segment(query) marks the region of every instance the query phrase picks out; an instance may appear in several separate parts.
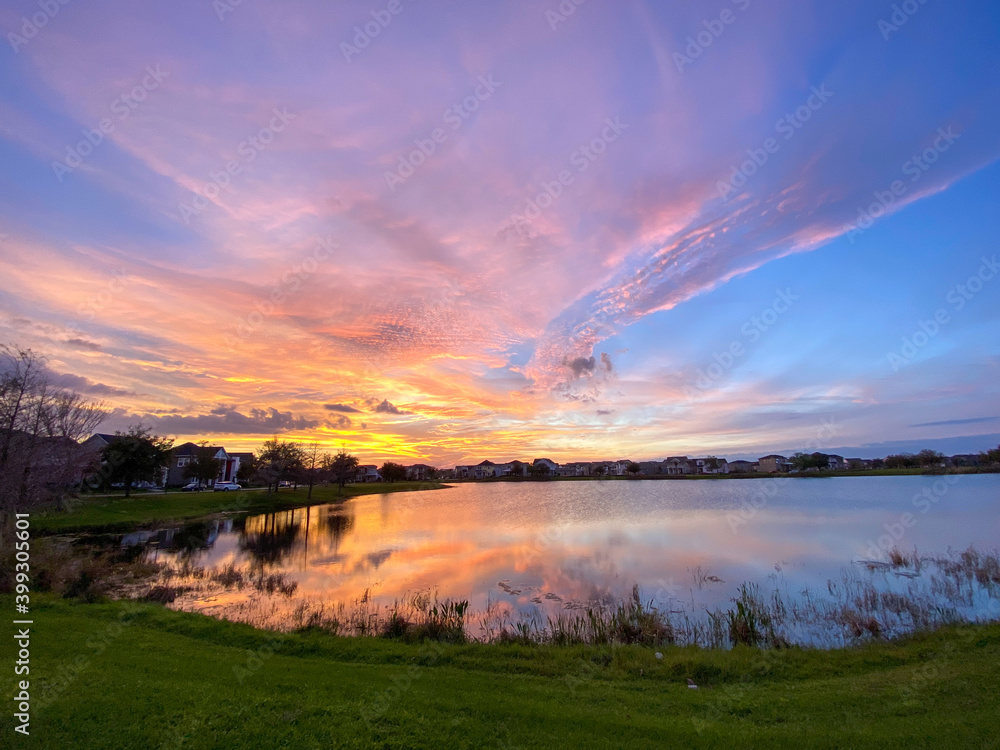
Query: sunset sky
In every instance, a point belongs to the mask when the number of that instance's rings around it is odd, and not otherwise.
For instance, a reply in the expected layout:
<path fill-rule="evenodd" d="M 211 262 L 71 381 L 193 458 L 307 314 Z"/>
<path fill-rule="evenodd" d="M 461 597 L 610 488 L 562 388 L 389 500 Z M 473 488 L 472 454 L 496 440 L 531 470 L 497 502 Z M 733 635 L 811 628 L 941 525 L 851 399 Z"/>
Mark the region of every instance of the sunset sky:
<path fill-rule="evenodd" d="M 113 407 L 106 432 L 141 421 L 163 434 L 249 450 L 271 435 L 346 447 L 368 463 L 392 459 L 443 466 L 480 460 L 661 458 L 670 455 L 753 456 L 776 450 L 853 448 L 872 457 L 905 446 L 964 452 L 995 447 L 1000 439 L 1000 4 L 988 1 L 899 3 L 732 0 L 674 3 L 598 0 L 480 3 L 403 0 L 338 3 L 186 0 L 153 4 L 103 0 L 42 3 L 4 0 L 0 16 L 0 339 L 45 353 L 55 380 Z"/>

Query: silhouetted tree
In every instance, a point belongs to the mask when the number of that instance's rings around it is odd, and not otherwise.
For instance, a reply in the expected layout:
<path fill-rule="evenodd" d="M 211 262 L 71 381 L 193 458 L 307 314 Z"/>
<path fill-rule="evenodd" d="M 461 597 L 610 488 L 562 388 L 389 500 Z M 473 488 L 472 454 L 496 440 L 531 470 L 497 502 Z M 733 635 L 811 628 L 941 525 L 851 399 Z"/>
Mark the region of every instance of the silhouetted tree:
<path fill-rule="evenodd" d="M 132 487 L 140 481 L 155 481 L 163 468 L 167 464 L 172 446 L 172 440 L 151 434 L 149 429 L 141 425 L 133 425 L 125 432 L 116 432 L 115 436 L 103 451 L 104 475 L 108 484 L 124 483 L 125 497 L 129 497 Z"/>
<path fill-rule="evenodd" d="M 186 467 L 184 473 L 185 478 L 197 481 L 201 484 L 207 484 L 218 478 L 221 469 L 220 462 L 216 457 L 217 450 L 202 443 Z"/>
<path fill-rule="evenodd" d="M 379 471 L 384 481 L 391 483 L 398 481 L 406 480 L 406 468 L 398 463 L 390 462 L 385 462 L 382 466 Z"/>
<path fill-rule="evenodd" d="M 338 485 L 338 494 L 342 493 L 343 487 L 349 482 L 353 481 L 356 477 L 359 462 L 358 458 L 347 453 L 343 447 L 334 457 L 329 456 L 325 457 L 323 467 L 330 479 Z"/>
<path fill-rule="evenodd" d="M 634 477 L 636 475 L 641 472 L 641 467 L 638 463 L 634 462 L 629 462 L 626 467 L 626 471 Z"/>
<path fill-rule="evenodd" d="M 268 495 L 273 491 L 277 492 L 280 482 L 301 469 L 304 461 L 304 452 L 300 445 L 292 441 L 283 441 L 275 437 L 263 444 L 257 458 L 257 476 L 266 482 Z"/>

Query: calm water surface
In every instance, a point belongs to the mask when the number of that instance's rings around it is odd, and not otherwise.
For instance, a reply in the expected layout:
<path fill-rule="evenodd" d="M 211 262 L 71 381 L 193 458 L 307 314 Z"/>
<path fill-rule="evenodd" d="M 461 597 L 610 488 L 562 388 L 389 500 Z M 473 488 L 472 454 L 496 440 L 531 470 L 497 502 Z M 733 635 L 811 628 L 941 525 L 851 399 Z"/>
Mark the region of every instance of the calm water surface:
<path fill-rule="evenodd" d="M 463 484 L 444 490 L 359 497 L 345 502 L 159 533 L 157 557 L 177 564 L 182 558 L 208 568 L 233 564 L 242 568 L 284 573 L 298 584 L 294 600 L 351 603 L 368 592 L 372 601 L 389 604 L 420 592 L 436 593 L 440 598 L 469 599 L 473 612 L 482 612 L 490 602 L 515 612 L 543 614 L 621 598 L 638 583 L 644 596 L 662 608 L 697 610 L 727 604 L 744 580 L 794 595 L 805 589 L 826 593 L 828 581 L 854 575 L 855 561 L 874 558 L 880 545 L 931 554 L 976 547 L 983 552 L 1000 548 L 1000 474 L 944 477 L 869 477 L 824 479 L 688 481 L 611 481 Z M 176 607 L 227 616 L 261 593 L 250 591 L 201 591 L 180 597 Z M 272 602 L 272 612 L 281 617 L 282 607 Z"/>

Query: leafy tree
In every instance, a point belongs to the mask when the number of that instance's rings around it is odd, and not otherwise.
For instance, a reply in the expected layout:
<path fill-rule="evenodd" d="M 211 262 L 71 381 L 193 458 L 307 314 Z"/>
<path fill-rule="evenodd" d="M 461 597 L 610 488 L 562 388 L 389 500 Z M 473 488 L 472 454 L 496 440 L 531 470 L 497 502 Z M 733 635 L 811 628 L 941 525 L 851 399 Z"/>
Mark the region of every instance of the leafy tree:
<path fill-rule="evenodd" d="M 404 480 L 406 477 L 406 471 L 405 467 L 399 464 L 391 462 L 385 462 L 382 466 L 379 471 L 384 481 L 391 483 Z"/>
<path fill-rule="evenodd" d="M 981 462 L 989 464 L 995 464 L 1000 463 L 1000 445 L 996 448 L 980 454 L 980 458 Z"/>
<path fill-rule="evenodd" d="M 349 454 L 343 448 L 333 457 L 327 456 L 324 458 L 323 467 L 324 471 L 338 486 L 338 492 L 342 493 L 343 487 L 348 483 L 355 479 L 359 462 L 358 458 Z"/>
<path fill-rule="evenodd" d="M 257 474 L 267 485 L 269 495 L 273 491 L 277 492 L 281 481 L 301 470 L 304 462 L 304 451 L 298 443 L 291 441 L 283 441 L 275 437 L 263 444 L 257 458 Z"/>
<path fill-rule="evenodd" d="M 890 469 L 907 468 L 914 468 L 919 465 L 919 461 L 914 455 L 907 453 L 890 455 L 885 458 L 885 466 Z"/>
<path fill-rule="evenodd" d="M 926 449 L 919 452 L 916 457 L 917 461 L 921 467 L 934 467 L 939 466 L 946 457 L 942 454 L 934 450 Z"/>
<path fill-rule="evenodd" d="M 597 476 L 603 476 L 605 473 L 605 467 L 602 465 L 594 466 L 591 473 Z"/>
<path fill-rule="evenodd" d="M 131 488 L 137 483 L 143 481 L 155 481 L 163 468 L 167 464 L 172 446 L 172 440 L 151 434 L 148 428 L 141 425 L 132 425 L 125 433 L 117 432 L 112 440 L 103 450 L 104 473 L 108 484 L 124 483 L 126 499 L 130 496 Z"/>
<path fill-rule="evenodd" d="M 714 456 L 709 456 L 706 460 L 706 468 L 713 471 L 717 471 L 720 467 L 721 464 L 718 458 Z"/>
<path fill-rule="evenodd" d="M 829 455 L 817 452 L 810 454 L 799 452 L 792 457 L 791 462 L 794 468 L 800 471 L 804 471 L 808 469 L 817 469 L 821 470 L 829 468 Z"/>
<path fill-rule="evenodd" d="M 215 457 L 218 450 L 208 447 L 206 443 L 202 443 L 195 453 L 191 460 L 185 468 L 184 477 L 192 480 L 196 480 L 201 484 L 207 484 L 217 479 L 220 472 L 220 461 Z"/>
<path fill-rule="evenodd" d="M 243 484 L 247 484 L 251 482 L 258 473 L 258 460 L 252 452 L 249 457 L 240 461 L 240 465 L 237 474 L 237 481 Z"/>
<path fill-rule="evenodd" d="M 523 477 L 525 474 L 525 464 L 516 460 L 511 462 L 510 476 L 515 477 Z"/>
<path fill-rule="evenodd" d="M 628 462 L 626 468 L 626 472 L 634 476 L 641 472 L 641 467 L 638 463 L 634 462 Z"/>
<path fill-rule="evenodd" d="M 550 473 L 550 469 L 548 465 L 544 463 L 537 463 L 529 466 L 528 469 L 529 477 L 537 479 L 547 477 Z"/>

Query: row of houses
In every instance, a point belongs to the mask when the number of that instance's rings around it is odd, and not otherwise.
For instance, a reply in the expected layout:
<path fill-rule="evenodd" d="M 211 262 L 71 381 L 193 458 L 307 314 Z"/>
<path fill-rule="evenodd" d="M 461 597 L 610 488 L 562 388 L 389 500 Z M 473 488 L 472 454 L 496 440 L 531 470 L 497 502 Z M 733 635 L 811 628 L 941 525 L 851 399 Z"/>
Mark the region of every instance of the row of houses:
<path fill-rule="evenodd" d="M 723 474 L 730 473 L 726 459 L 714 457 L 692 458 L 685 457 L 670 457 L 662 461 L 634 462 L 628 459 L 560 464 L 547 458 L 538 458 L 531 462 L 516 460 L 504 463 L 497 463 L 487 460 L 475 465 L 457 465 L 452 473 L 454 479 L 482 479 L 530 475 L 540 469 L 546 475 L 559 477 L 622 476 L 629 474 L 629 467 L 637 464 L 639 475 Z"/>
<path fill-rule="evenodd" d="M 512 461 L 505 463 L 497 463 L 487 460 L 475 465 L 457 465 L 452 473 L 454 479 L 484 479 L 527 475 L 532 473 L 529 467 L 545 466 L 545 474 L 558 477 L 605 476 L 623 476 L 630 473 L 628 468 L 634 464 L 638 466 L 637 475 L 658 476 L 710 475 L 757 473 L 787 473 L 793 470 L 792 460 L 784 456 L 773 454 L 754 461 L 728 459 L 713 456 L 701 457 L 673 456 L 660 461 L 646 461 L 636 462 L 626 459 L 612 461 L 578 462 L 559 464 L 546 458 L 536 459 L 532 462 Z M 871 469 L 874 463 L 867 459 L 847 459 L 838 455 L 830 455 L 828 459 L 828 470 Z"/>

